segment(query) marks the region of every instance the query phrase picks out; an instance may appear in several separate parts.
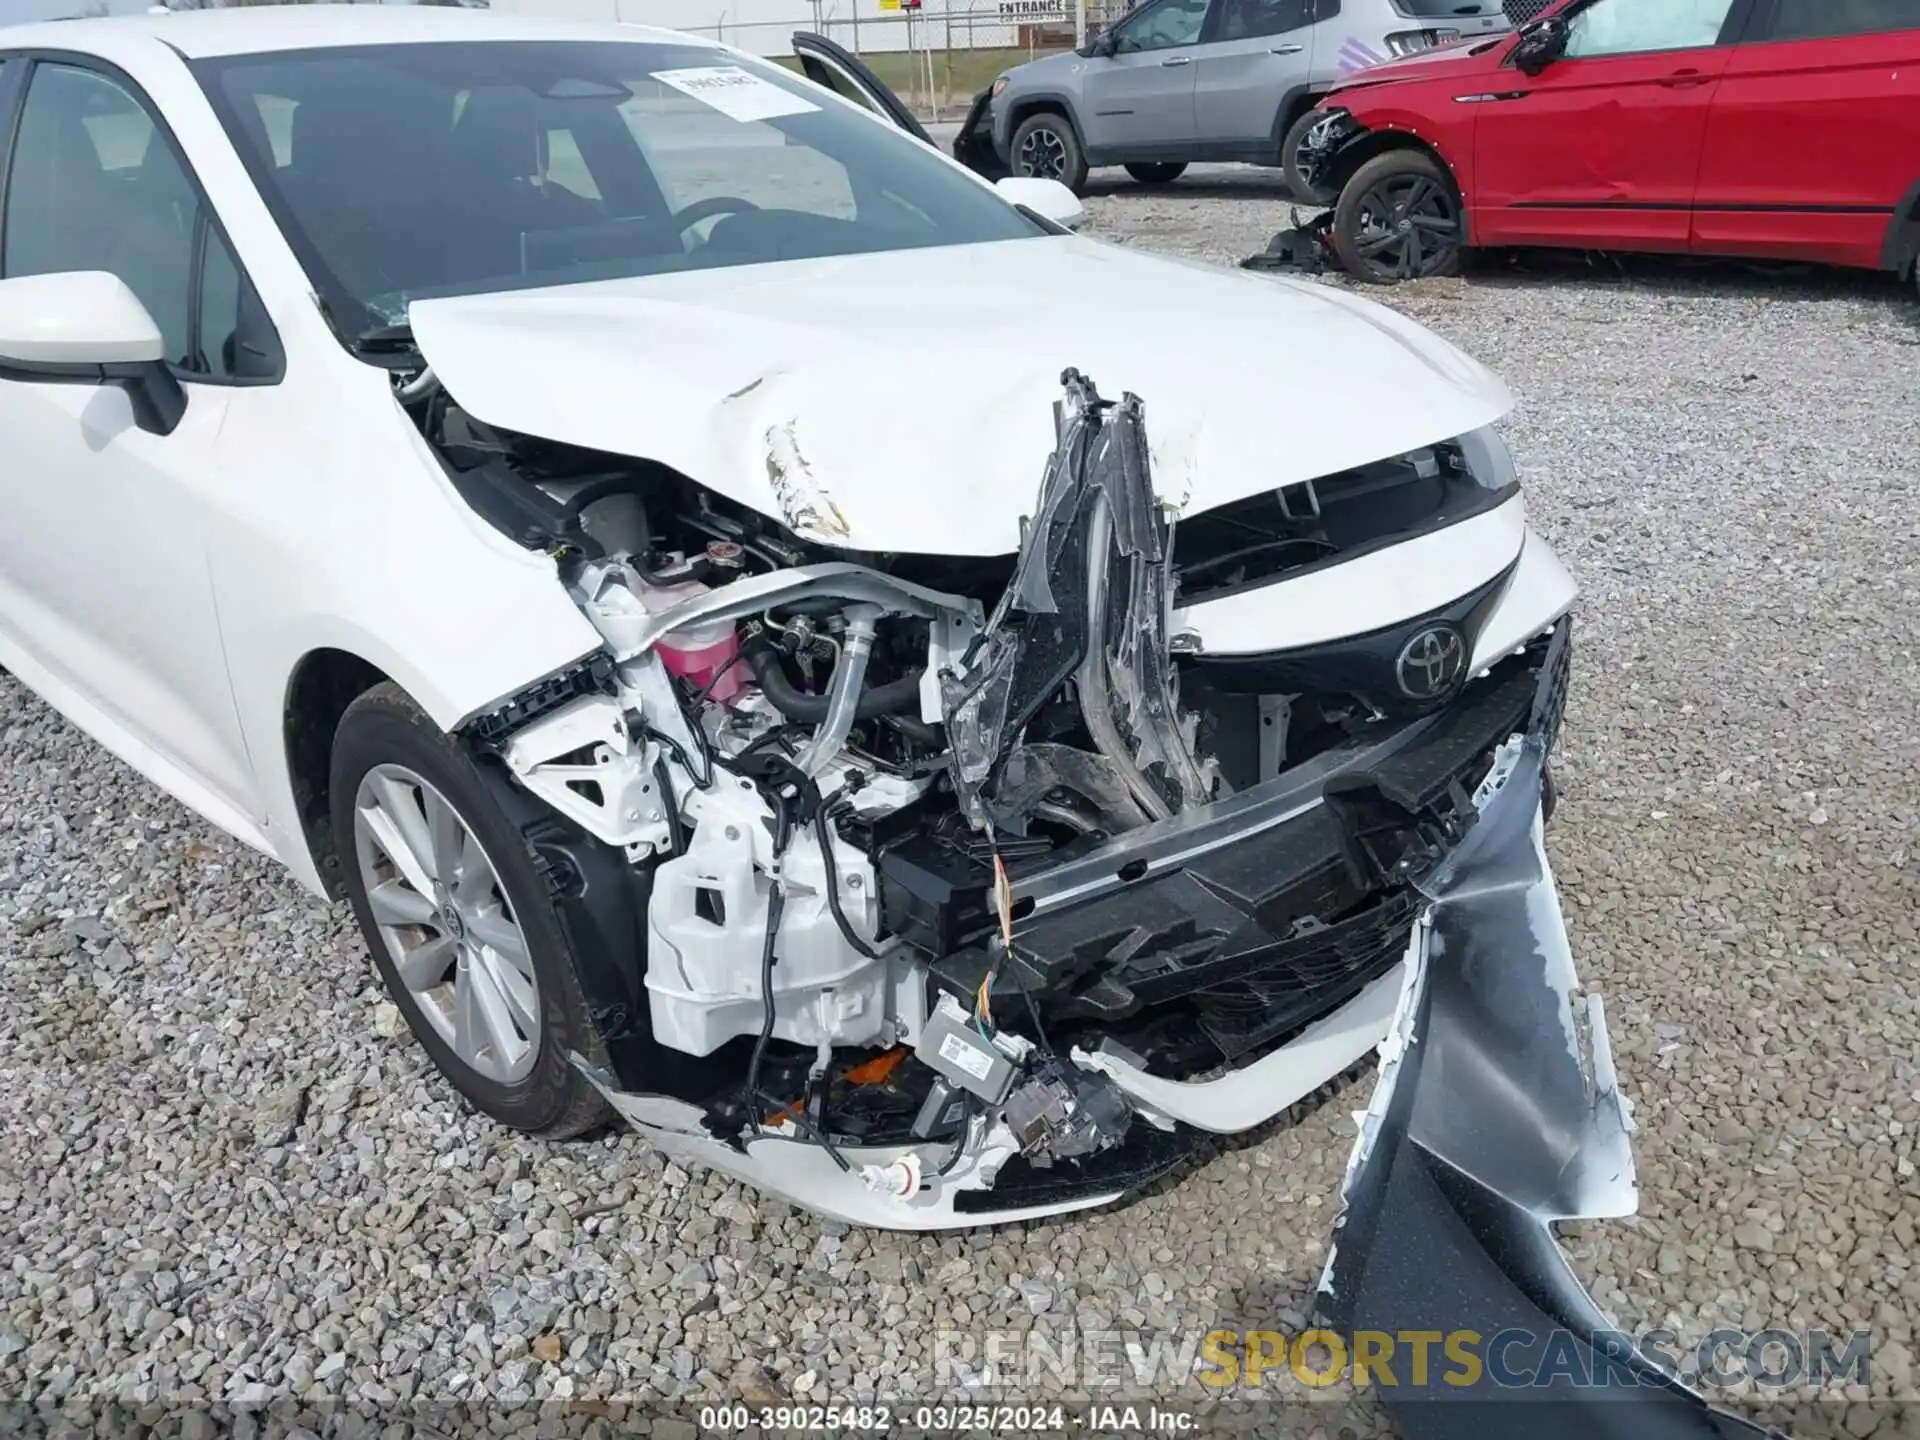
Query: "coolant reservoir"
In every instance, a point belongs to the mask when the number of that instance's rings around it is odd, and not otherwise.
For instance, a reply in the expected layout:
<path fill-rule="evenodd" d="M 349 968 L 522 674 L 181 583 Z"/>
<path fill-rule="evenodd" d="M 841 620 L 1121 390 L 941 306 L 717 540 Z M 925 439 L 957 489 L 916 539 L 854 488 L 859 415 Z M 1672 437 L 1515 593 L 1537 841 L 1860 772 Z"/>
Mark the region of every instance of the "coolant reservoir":
<path fill-rule="evenodd" d="M 720 620 L 678 629 L 654 646 L 668 672 L 699 689 L 709 689 L 711 698 L 724 704 L 732 701 L 746 685 L 742 665 L 734 663 L 740 654 L 737 627 L 733 620 Z M 627 583 L 647 611 L 656 613 L 709 592 L 710 587 L 695 579 L 658 583 L 650 581 L 636 571 Z"/>

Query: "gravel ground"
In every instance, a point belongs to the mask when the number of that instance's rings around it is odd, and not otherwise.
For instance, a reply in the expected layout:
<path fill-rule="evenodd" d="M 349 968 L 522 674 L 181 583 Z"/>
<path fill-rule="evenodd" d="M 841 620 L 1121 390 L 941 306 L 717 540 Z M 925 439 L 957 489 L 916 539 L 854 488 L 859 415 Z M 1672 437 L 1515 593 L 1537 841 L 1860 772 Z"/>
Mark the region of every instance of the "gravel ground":
<path fill-rule="evenodd" d="M 1367 1070 L 1123 1209 L 940 1239 L 846 1232 L 704 1174 L 683 1174 L 625 1134 L 563 1147 L 527 1142 L 467 1115 L 393 1020 L 350 923 L 112 760 L 6 677 L 0 681 L 0 1398 L 474 1400 L 557 1398 L 924 1399 L 961 1378 L 950 1363 L 989 1330 L 1122 1331 L 1168 1337 L 1305 1319 Z M 1560 764 L 1564 801 L 1550 839 L 1583 972 L 1607 997 L 1620 1068 L 1638 1107 L 1642 1214 L 1576 1238 L 1578 1268 L 1625 1326 L 1873 1329 L 1876 1392 L 1905 1387 L 1920 1285 L 1914 1145 L 1920 1126 L 1920 985 L 1915 978 L 1920 836 L 1920 510 L 1916 308 L 1879 279 L 1644 267 L 1547 277 L 1504 270 L 1384 296 L 1501 370 L 1521 402 L 1507 432 L 1529 483 L 1533 516 L 1584 584 L 1577 683 Z M 1219 169 L 1151 195 L 1121 181 L 1089 200 L 1101 235 L 1225 262 L 1258 249 L 1288 211 L 1273 173 Z M 1377 1415 L 1339 1399 L 1289 1422 L 1302 1433 L 1376 1431 Z M 1858 1436 L 1888 1416 L 1835 1394 L 1825 1420 Z"/>

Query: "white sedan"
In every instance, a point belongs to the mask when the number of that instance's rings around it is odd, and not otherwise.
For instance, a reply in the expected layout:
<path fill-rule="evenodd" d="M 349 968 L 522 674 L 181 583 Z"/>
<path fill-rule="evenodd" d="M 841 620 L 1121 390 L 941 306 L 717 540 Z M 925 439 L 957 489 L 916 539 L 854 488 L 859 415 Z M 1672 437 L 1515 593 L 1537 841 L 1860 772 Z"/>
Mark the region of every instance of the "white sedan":
<path fill-rule="evenodd" d="M 901 130 L 858 63 L 809 67 L 826 85 L 689 36 L 436 9 L 285 8 L 161 15 L 0 29 L 0 663 L 145 776 L 354 911 L 393 1000 L 448 1081 L 502 1124 L 562 1137 L 621 1113 L 663 1147 L 854 1222 L 930 1229 L 1108 1202 L 1176 1166 L 1200 1136 L 1257 1126 L 1369 1052 L 1390 1024 L 1426 876 L 1445 864 L 1526 734 L 1550 743 L 1564 692 L 1573 583 L 1527 522 L 1497 422 L 1512 402 L 1489 372 L 1404 318 L 1341 292 L 1151 257 L 1067 232 L 1071 200 L 1045 181 L 991 185 Z"/>

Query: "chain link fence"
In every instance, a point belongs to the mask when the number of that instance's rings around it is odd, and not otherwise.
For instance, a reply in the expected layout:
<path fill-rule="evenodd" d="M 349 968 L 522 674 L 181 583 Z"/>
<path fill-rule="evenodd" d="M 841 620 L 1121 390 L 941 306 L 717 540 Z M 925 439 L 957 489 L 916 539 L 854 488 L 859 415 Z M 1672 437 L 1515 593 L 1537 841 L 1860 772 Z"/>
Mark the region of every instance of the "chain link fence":
<path fill-rule="evenodd" d="M 1535 19 L 1555 2 L 1555 0 L 1503 0 L 1503 7 L 1508 18 L 1516 27 Z"/>

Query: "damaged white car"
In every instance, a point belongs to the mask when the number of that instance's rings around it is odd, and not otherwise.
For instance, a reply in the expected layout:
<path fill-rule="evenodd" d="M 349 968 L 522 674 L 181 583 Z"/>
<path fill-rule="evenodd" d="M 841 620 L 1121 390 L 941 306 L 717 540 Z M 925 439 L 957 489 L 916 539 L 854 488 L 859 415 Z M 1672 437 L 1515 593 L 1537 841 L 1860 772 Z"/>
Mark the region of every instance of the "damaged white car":
<path fill-rule="evenodd" d="M 461 11 L 293 9 L 165 15 L 0 31 L 0 155 L 9 154 L 0 295 L 0 662 L 157 784 L 354 909 L 393 999 L 434 1061 L 471 1103 L 508 1126 L 559 1137 L 619 1113 L 662 1147 L 819 1211 L 870 1225 L 934 1229 L 1110 1202 L 1176 1166 L 1204 1135 L 1254 1128 L 1373 1050 L 1390 1027 L 1430 877 L 1511 774 L 1552 798 L 1544 765 L 1514 769 L 1515 736 L 1549 747 L 1565 692 L 1574 584 L 1526 522 L 1512 463 L 1493 430 L 1510 396 L 1482 367 L 1390 311 L 1334 291 L 1155 258 L 1069 233 L 1047 216 L 1048 186 L 995 187 L 833 91 L 711 43 L 644 29 L 557 25 Z"/>

